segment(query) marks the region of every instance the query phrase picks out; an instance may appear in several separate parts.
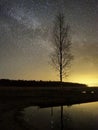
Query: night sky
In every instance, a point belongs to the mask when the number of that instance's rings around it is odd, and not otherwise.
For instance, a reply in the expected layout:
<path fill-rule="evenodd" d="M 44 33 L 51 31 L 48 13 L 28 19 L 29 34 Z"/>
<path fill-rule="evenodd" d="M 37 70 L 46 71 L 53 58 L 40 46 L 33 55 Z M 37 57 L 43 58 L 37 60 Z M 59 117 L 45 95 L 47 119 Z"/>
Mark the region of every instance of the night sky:
<path fill-rule="evenodd" d="M 55 16 L 59 11 L 63 11 L 65 15 L 66 23 L 69 23 L 71 27 L 72 51 L 73 56 L 74 54 L 74 59 L 72 63 L 69 75 L 67 79 L 65 77 L 64 81 L 68 81 L 75 82 L 85 83 L 89 85 L 98 85 L 98 28 L 98 0 L 0 0 L 0 78 L 16 79 L 37 80 L 59 80 L 59 77 L 53 68 L 49 65 L 49 56 L 52 50 L 52 38 L 51 40 L 52 34 L 52 29 L 53 23 Z"/>

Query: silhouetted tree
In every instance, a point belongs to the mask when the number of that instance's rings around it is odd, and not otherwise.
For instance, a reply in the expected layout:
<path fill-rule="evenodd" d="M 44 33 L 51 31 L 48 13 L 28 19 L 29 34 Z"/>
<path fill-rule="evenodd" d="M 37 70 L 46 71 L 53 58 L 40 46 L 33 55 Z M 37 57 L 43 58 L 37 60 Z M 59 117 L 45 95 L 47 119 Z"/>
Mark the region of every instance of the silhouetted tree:
<path fill-rule="evenodd" d="M 71 61 L 73 57 L 70 51 L 71 45 L 70 30 L 70 29 L 69 25 L 65 25 L 65 23 L 64 14 L 62 13 L 61 13 L 57 14 L 57 15 L 54 22 L 53 32 L 52 36 L 53 34 L 53 39 L 52 44 L 53 42 L 52 46 L 53 44 L 52 48 L 53 46 L 53 52 L 51 54 L 50 59 L 51 57 L 51 62 L 54 68 L 59 72 L 60 79 L 61 83 L 62 81 L 63 76 L 67 76 L 67 72 L 70 65 L 70 61 Z"/>

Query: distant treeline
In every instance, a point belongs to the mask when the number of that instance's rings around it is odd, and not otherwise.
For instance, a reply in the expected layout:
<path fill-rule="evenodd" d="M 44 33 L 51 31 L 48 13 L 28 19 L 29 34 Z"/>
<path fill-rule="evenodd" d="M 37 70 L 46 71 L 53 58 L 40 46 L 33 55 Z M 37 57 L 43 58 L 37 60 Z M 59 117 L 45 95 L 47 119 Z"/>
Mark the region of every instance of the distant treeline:
<path fill-rule="evenodd" d="M 83 84 L 76 83 L 66 82 L 52 81 L 42 81 L 28 80 L 14 80 L 4 79 L 0 79 L 0 85 L 1 87 L 5 86 L 6 87 L 11 87 L 11 86 L 15 87 L 13 86 L 18 87 L 62 87 L 60 86 L 65 87 L 87 87 L 87 85 Z"/>

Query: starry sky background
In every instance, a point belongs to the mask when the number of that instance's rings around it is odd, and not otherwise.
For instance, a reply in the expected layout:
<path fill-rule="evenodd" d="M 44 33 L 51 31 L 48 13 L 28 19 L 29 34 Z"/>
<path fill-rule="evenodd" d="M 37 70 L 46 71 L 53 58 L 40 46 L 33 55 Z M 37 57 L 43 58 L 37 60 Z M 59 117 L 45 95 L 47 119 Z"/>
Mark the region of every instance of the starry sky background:
<path fill-rule="evenodd" d="M 72 54 L 74 55 L 74 59 L 72 62 L 72 66 L 68 78 L 63 80 L 66 81 L 85 83 L 89 85 L 98 85 L 98 28 L 98 0 L 0 0 L 0 78 L 18 79 L 35 80 L 60 80 L 57 74 L 54 70 L 49 63 L 49 56 L 52 50 L 51 33 L 54 19 L 57 12 L 62 11 L 64 12 L 65 16 L 66 23 L 69 23 L 71 27 L 72 47 Z"/>

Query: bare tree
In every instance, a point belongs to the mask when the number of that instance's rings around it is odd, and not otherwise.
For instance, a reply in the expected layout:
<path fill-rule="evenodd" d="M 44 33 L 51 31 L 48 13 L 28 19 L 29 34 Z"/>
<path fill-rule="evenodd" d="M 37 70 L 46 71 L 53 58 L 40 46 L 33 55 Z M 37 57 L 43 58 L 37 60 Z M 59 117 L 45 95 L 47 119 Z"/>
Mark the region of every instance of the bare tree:
<path fill-rule="evenodd" d="M 53 44 L 52 43 L 53 47 L 52 45 L 53 49 L 53 52 L 51 54 L 50 59 L 51 57 L 51 62 L 53 66 L 59 73 L 60 81 L 62 82 L 63 75 L 64 76 L 68 75 L 67 74 L 68 69 L 70 65 L 71 61 L 73 57 L 70 51 L 71 45 L 70 30 L 70 29 L 69 25 L 65 25 L 65 23 L 64 14 L 62 13 L 60 13 L 56 16 L 53 29 L 53 42 L 52 40 Z"/>

